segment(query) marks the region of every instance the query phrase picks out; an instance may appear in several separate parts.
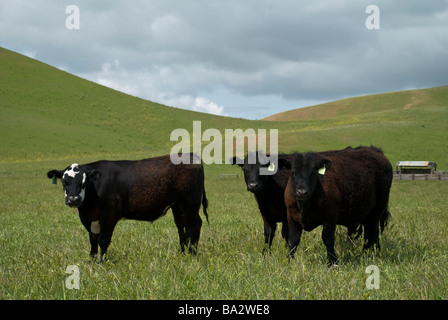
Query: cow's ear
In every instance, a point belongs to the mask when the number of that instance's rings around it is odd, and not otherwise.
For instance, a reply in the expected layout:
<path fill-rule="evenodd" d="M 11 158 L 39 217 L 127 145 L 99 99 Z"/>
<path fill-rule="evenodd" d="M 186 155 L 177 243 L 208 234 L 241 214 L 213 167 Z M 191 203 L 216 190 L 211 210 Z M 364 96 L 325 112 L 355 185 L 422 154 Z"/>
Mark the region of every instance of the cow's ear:
<path fill-rule="evenodd" d="M 278 158 L 278 169 L 282 169 L 285 168 L 290 170 L 291 168 L 291 162 L 284 158 Z"/>
<path fill-rule="evenodd" d="M 99 179 L 101 177 L 101 173 L 98 170 L 95 169 L 91 170 L 88 174 L 89 178 L 94 181 Z"/>
<path fill-rule="evenodd" d="M 47 177 L 50 179 L 52 179 L 52 182 L 53 184 L 57 184 L 57 178 L 61 179 L 63 175 L 64 171 L 64 170 L 59 171 L 57 170 L 52 170 L 48 172 L 47 173 Z"/>
<path fill-rule="evenodd" d="M 320 174 L 324 175 L 327 169 L 328 170 L 330 168 L 332 163 L 331 160 L 325 157 L 319 161 L 318 170 Z"/>
<path fill-rule="evenodd" d="M 52 170 L 48 172 L 47 173 L 47 177 L 50 179 L 57 178 L 61 179 L 63 175 L 64 170 L 59 171 L 57 170 Z"/>
<path fill-rule="evenodd" d="M 236 156 L 229 158 L 229 160 L 230 164 L 234 165 L 236 164 L 241 167 L 245 166 L 244 165 L 244 160 L 242 160 Z"/>

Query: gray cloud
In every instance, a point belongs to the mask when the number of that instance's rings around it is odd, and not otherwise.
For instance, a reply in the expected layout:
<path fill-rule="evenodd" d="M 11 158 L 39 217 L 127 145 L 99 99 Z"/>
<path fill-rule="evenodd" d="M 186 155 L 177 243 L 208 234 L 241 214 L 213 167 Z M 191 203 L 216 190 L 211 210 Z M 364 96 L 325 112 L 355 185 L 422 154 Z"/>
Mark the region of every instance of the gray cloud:
<path fill-rule="evenodd" d="M 367 30 L 365 26 L 367 1 L 352 0 L 303 1 L 178 1 L 78 1 L 80 12 L 80 30 L 66 30 L 65 25 L 65 8 L 69 3 L 37 0 L 33 1 L 2 1 L 0 5 L 0 45 L 24 53 L 78 75 L 128 93 L 163 103 L 169 103 L 181 107 L 224 114 L 235 106 L 241 106 L 233 115 L 252 117 L 251 112 L 257 105 L 265 112 L 263 116 L 300 106 L 305 101 L 327 101 L 355 95 L 448 84 L 448 1 L 424 1 L 408 0 L 392 1 L 380 0 L 375 3 L 380 9 L 380 30 Z M 276 105 L 261 105 L 263 95 L 271 104 L 277 96 Z M 252 96 L 254 105 L 249 101 Z"/>

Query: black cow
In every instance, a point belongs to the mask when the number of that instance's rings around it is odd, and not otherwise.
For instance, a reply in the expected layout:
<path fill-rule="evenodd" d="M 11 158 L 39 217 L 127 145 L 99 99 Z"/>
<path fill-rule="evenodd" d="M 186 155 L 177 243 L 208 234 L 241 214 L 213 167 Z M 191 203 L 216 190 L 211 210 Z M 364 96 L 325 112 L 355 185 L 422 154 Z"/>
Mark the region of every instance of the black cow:
<path fill-rule="evenodd" d="M 270 168 L 273 164 L 269 161 L 260 161 L 260 157 L 267 157 L 262 153 L 258 152 L 254 155 L 255 163 L 249 163 L 249 154 L 242 160 L 235 156 L 229 160 L 231 164 L 236 164 L 241 167 L 244 174 L 247 190 L 253 193 L 258 205 L 264 224 L 264 231 L 265 243 L 270 250 L 277 226 L 277 223 L 282 223 L 282 236 L 288 245 L 288 238 L 289 236 L 287 218 L 287 210 L 285 204 L 284 194 L 290 175 L 290 170 L 284 166 L 277 170 L 275 174 L 269 175 L 260 174 L 260 168 Z M 362 228 L 358 228 L 354 226 L 347 231 L 350 238 L 357 231 L 356 238 L 362 233 Z M 320 152 L 324 155 L 328 155 L 353 149 L 349 147 L 343 150 L 335 150 Z M 276 158 L 291 161 L 293 156 L 292 154 L 280 154 Z M 265 252 L 266 248 L 262 250 Z"/>
<path fill-rule="evenodd" d="M 289 169 L 284 168 L 280 170 L 276 169 L 274 161 L 270 162 L 260 161 L 260 157 L 266 156 L 262 153 L 258 152 L 254 155 L 255 163 L 249 163 L 249 154 L 242 160 L 235 156 L 229 160 L 231 164 L 236 164 L 242 168 L 247 188 L 247 190 L 253 193 L 258 205 L 264 224 L 264 233 L 265 243 L 270 250 L 278 223 L 282 222 L 282 235 L 287 244 L 288 241 L 288 228 L 285 201 L 284 200 L 284 191 L 289 178 Z M 269 168 L 276 170 L 276 174 L 268 175 L 260 174 L 260 168 Z M 291 155 L 278 155 L 279 158 L 291 159 Z M 265 252 L 266 248 L 262 250 Z"/>
<path fill-rule="evenodd" d="M 154 221 L 164 215 L 171 207 L 178 231 L 182 253 L 188 245 L 189 251 L 194 254 L 198 244 L 202 222 L 199 212 L 202 203 L 204 214 L 208 221 L 207 209 L 208 205 L 204 185 L 204 173 L 202 163 L 197 156 L 190 154 L 191 164 L 182 164 L 174 165 L 170 160 L 170 155 L 136 161 L 100 161 L 82 165 L 74 164 L 62 170 L 52 170 L 47 173 L 48 178 L 61 180 L 65 193 L 65 201 L 68 206 L 78 208 L 80 220 L 89 233 L 91 248 L 90 254 L 93 258 L 98 252 L 98 243 L 101 250 L 100 261 L 102 261 L 109 245 L 115 227 L 118 221 L 123 218 L 146 221 Z"/>
<path fill-rule="evenodd" d="M 349 148 L 342 152 L 326 155 L 315 153 L 298 153 L 294 155 L 291 161 L 279 159 L 279 168 L 285 167 L 291 170 L 290 177 L 285 192 L 285 200 L 289 230 L 289 239 L 290 255 L 293 255 L 300 241 L 302 230 L 310 231 L 323 224 L 322 238 L 327 250 L 328 264 L 333 265 L 337 263 L 337 258 L 334 249 L 334 237 L 336 225 L 343 225 L 354 231 L 358 225 L 363 225 L 365 242 L 364 250 L 370 249 L 375 245 L 379 250 L 379 228 L 383 231 L 390 217 L 388 209 L 389 194 L 393 176 L 392 166 L 381 150 L 373 147 L 360 147 L 353 149 Z"/>

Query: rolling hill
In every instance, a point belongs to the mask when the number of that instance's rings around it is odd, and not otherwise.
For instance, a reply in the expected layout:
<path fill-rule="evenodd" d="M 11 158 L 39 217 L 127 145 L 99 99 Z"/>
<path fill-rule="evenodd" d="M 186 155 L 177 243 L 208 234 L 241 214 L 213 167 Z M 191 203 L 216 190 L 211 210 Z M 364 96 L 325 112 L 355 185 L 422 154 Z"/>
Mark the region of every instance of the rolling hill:
<path fill-rule="evenodd" d="M 250 121 L 222 117 L 165 106 L 125 94 L 72 75 L 53 67 L 5 49 L 0 49 L 0 78 L 2 82 L 0 89 L 0 142 L 2 151 L 0 161 L 30 161 L 42 159 L 54 159 L 104 156 L 111 157 L 139 157 L 143 155 L 152 155 L 169 152 L 175 143 L 169 140 L 171 131 L 177 128 L 192 129 L 192 120 L 200 120 L 212 127 L 233 127 L 235 123 L 244 125 Z"/>
<path fill-rule="evenodd" d="M 400 160 L 435 160 L 441 170 L 448 170 L 448 86 L 425 89 L 396 92 L 352 98 L 286 112 L 257 121 L 210 115 L 161 105 L 122 93 L 75 76 L 43 63 L 8 50 L 0 48 L 0 152 L 0 163 L 25 162 L 45 160 L 62 160 L 79 161 L 102 158 L 114 159 L 125 158 L 132 159 L 169 153 L 176 142 L 170 141 L 170 133 L 177 128 L 184 128 L 191 132 L 193 120 L 202 120 L 202 132 L 208 128 L 216 128 L 222 132 L 226 129 L 279 129 L 279 151 L 284 152 L 332 149 L 371 144 L 381 147 L 393 163 Z"/>
<path fill-rule="evenodd" d="M 448 86 L 434 88 L 400 91 L 344 99 L 313 106 L 291 110 L 273 115 L 263 119 L 269 121 L 295 121 L 305 119 L 309 120 L 328 119 L 338 117 L 344 117 L 366 115 L 366 114 L 373 115 L 381 113 L 383 115 L 391 114 L 392 115 L 396 112 L 405 112 L 410 109 L 424 109 L 433 107 L 440 108 L 445 108 L 448 104 Z"/>
<path fill-rule="evenodd" d="M 448 86 L 386 93 L 350 98 L 305 108 L 297 109 L 273 115 L 262 120 L 268 121 L 288 123 L 290 127 L 290 134 L 282 141 L 285 146 L 298 144 L 304 140 L 310 139 L 318 146 L 330 143 L 335 145 L 346 144 L 356 145 L 361 144 L 372 144 L 382 147 L 393 163 L 401 159 L 433 159 L 438 162 L 439 167 L 447 169 L 448 165 L 447 139 L 448 135 Z"/>

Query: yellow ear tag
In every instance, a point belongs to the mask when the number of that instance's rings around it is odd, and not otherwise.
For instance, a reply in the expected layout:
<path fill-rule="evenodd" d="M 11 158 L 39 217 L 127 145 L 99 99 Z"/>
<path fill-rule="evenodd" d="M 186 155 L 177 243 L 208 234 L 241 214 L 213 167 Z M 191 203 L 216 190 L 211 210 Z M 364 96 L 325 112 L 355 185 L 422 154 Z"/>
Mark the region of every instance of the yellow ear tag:
<path fill-rule="evenodd" d="M 326 169 L 325 164 L 323 167 L 318 170 L 318 173 L 322 175 L 324 175 L 326 171 Z"/>

